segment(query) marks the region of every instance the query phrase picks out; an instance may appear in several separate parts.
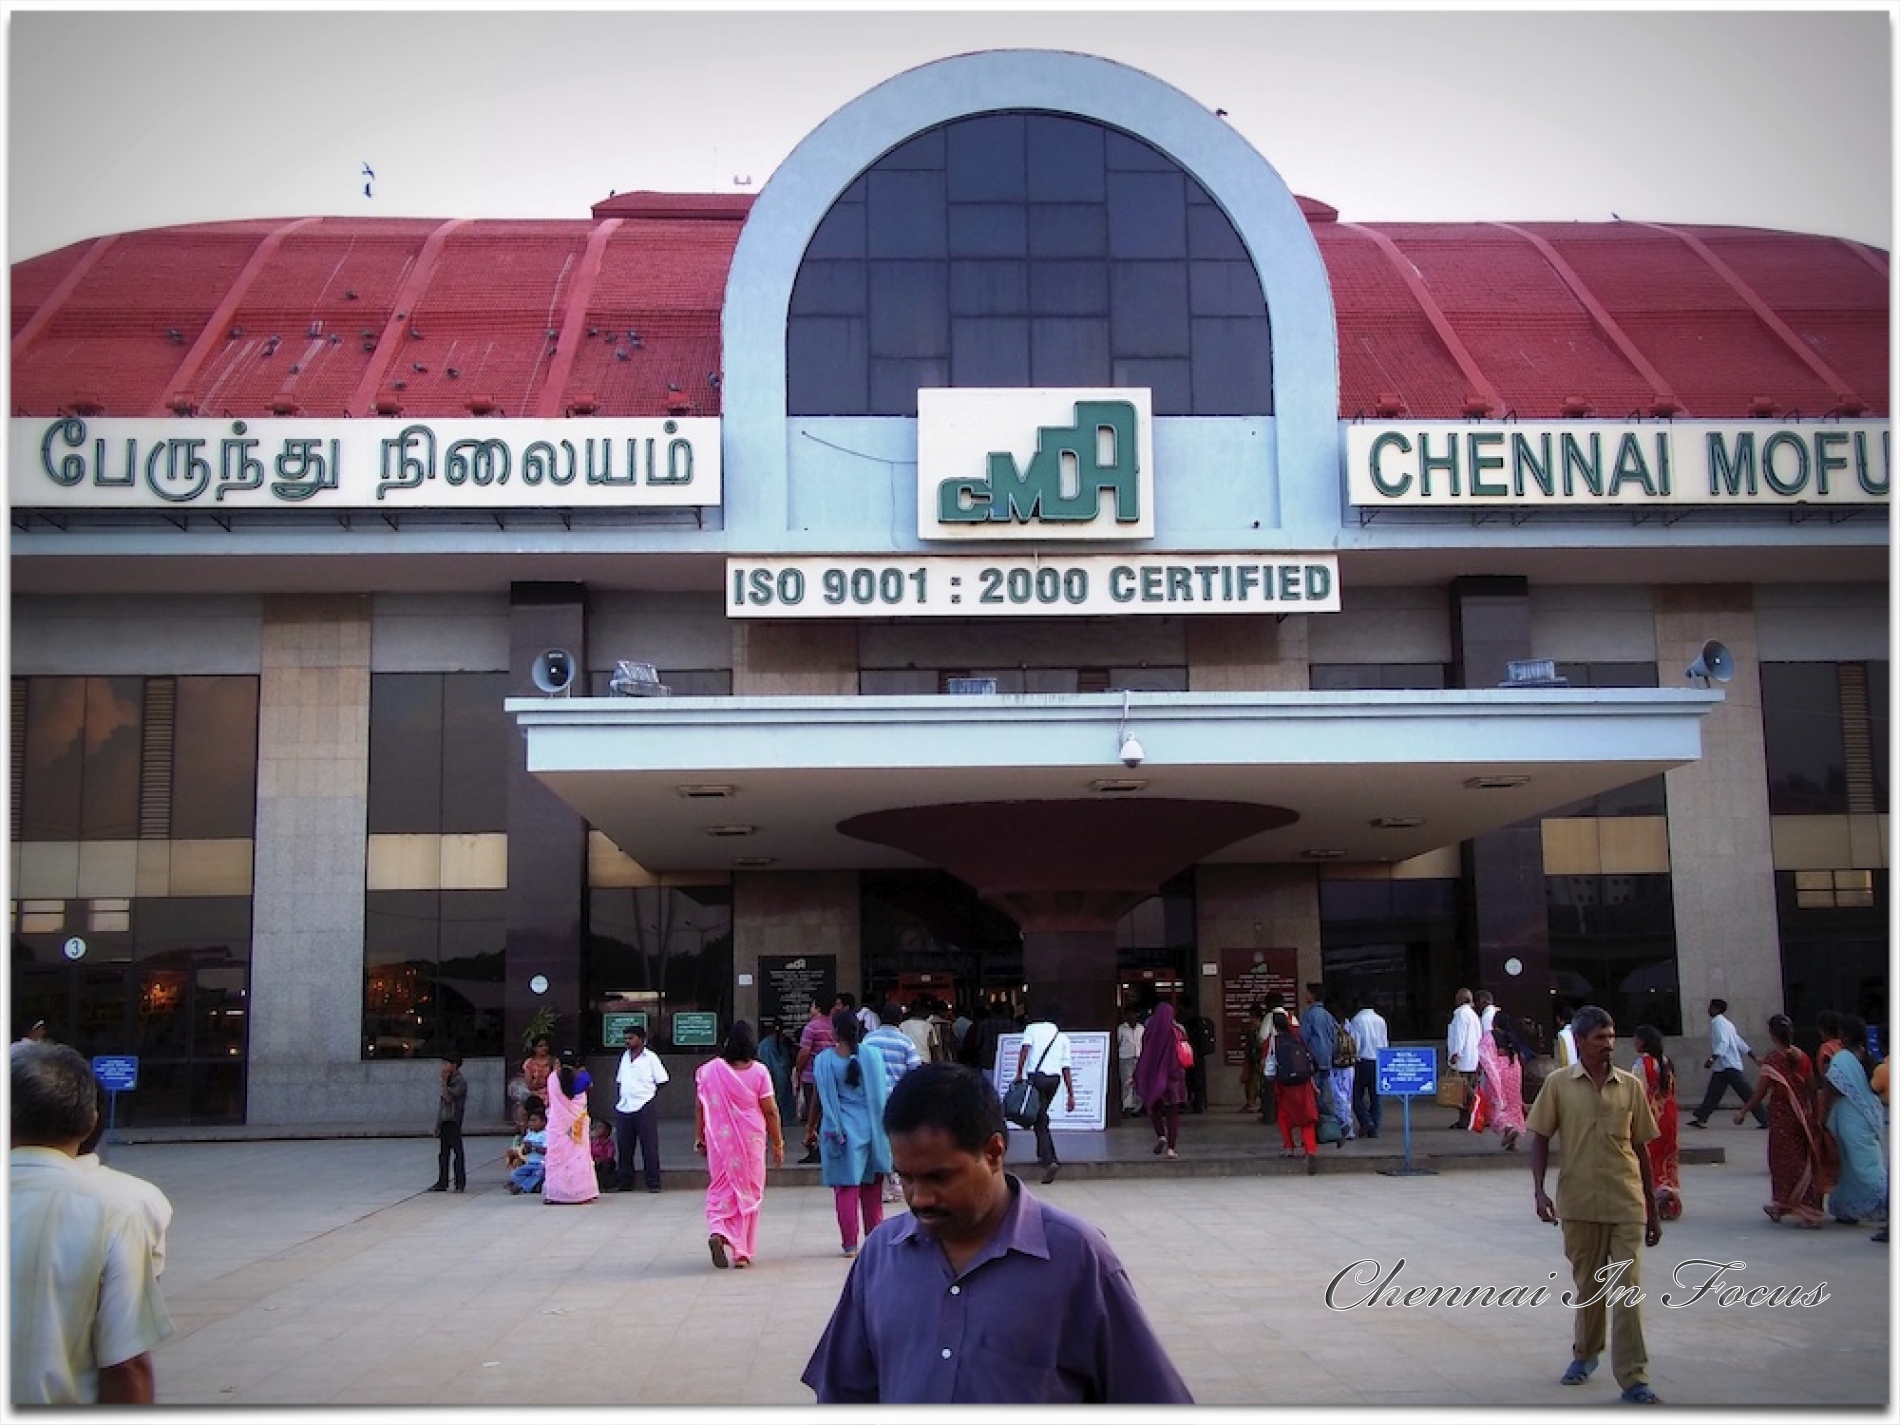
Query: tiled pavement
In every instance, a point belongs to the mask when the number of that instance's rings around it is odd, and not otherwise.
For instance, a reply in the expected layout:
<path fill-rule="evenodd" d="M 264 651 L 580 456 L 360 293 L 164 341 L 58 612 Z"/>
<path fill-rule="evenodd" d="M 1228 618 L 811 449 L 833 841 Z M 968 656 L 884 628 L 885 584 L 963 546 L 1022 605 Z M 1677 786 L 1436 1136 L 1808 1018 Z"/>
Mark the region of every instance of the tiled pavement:
<path fill-rule="evenodd" d="M 716 1272 L 710 1263 L 688 1124 L 666 1124 L 667 1189 L 554 1208 L 502 1190 L 501 1137 L 471 1137 L 469 1193 L 433 1195 L 434 1143 L 418 1138 L 113 1143 L 112 1164 L 158 1182 L 176 1205 L 164 1288 L 178 1331 L 156 1354 L 160 1402 L 219 1409 L 220 1420 L 273 1406 L 443 1406 L 458 1420 L 483 1407 L 565 1406 L 610 1409 L 811 1403 L 798 1376 L 844 1279 L 830 1197 L 808 1170 L 773 1173 L 753 1270 Z M 1566 1274 L 1557 1233 L 1533 1217 L 1526 1154 L 1444 1130 L 1440 1109 L 1415 1114 L 1412 1164 L 1444 1171 L 1399 1176 L 1395 1124 L 1381 1141 L 1327 1151 L 1315 1176 L 1277 1159 L 1277 1137 L 1237 1114 L 1188 1118 L 1179 1164 L 1163 1164 L 1138 1126 L 1061 1137 L 1068 1170 L 1042 1194 L 1101 1226 L 1127 1265 L 1143 1301 L 1200 1404 L 1248 1407 L 1614 1406 L 1608 1365 L 1580 1389 L 1555 1383 L 1567 1359 L 1571 1314 L 1554 1299 Z M 1646 1320 L 1655 1389 L 1672 1406 L 1880 1407 L 1892 1402 L 1888 1254 L 1865 1227 L 1799 1231 L 1766 1221 L 1763 1134 L 1719 1124 L 1685 1145 L 1685 1215 L 1646 1258 Z M 1328 1282 L 1364 1260 L 1409 1286 L 1549 1288 L 1550 1299 L 1531 1307 L 1327 1307 Z M 1746 1287 L 1827 1287 L 1814 1307 L 1685 1304 L 1667 1276 L 1690 1259 L 1739 1263 L 1726 1278 Z M 1011 1160 L 1032 1156 L 1019 1134 Z"/>

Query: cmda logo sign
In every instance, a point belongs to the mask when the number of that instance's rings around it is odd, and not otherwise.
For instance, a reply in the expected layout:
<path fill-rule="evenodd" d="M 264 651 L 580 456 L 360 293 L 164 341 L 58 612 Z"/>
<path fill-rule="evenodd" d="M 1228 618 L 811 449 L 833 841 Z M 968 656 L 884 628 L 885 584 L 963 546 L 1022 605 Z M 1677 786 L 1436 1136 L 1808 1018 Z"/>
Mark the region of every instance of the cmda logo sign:
<path fill-rule="evenodd" d="M 1150 539 L 1154 533 L 1151 393 L 1147 388 L 1037 389 L 928 389 L 919 391 L 918 532 L 921 539 Z"/>

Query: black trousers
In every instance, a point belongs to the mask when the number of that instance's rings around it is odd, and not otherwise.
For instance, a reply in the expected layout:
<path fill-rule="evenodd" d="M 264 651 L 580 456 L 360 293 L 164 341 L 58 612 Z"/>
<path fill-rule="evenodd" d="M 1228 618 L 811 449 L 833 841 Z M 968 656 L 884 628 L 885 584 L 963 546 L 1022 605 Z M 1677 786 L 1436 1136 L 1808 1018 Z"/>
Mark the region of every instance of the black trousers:
<path fill-rule="evenodd" d="M 462 1126 L 449 1121 L 442 1121 L 437 1124 L 437 1135 L 439 1139 L 438 1170 L 437 1186 L 446 1187 L 450 1183 L 451 1157 L 453 1161 L 453 1184 L 459 1191 L 466 1187 L 466 1166 Z"/>
<path fill-rule="evenodd" d="M 1058 1163 L 1049 1117 L 1055 1094 L 1062 1090 L 1062 1078 L 1058 1075 L 1032 1073 L 1027 1076 L 1037 1090 L 1041 1101 L 1041 1107 L 1033 1126 L 1038 1163 L 1044 1170 Z"/>
<path fill-rule="evenodd" d="M 1377 1089 L 1376 1060 L 1360 1059 L 1354 1063 L 1353 1106 L 1362 1133 L 1375 1137 L 1380 1129 L 1382 1106 Z"/>
<path fill-rule="evenodd" d="M 1739 1069 L 1719 1068 L 1713 1071 L 1707 1090 L 1693 1117 L 1697 1123 L 1706 1122 L 1719 1104 L 1727 1088 L 1732 1087 L 1745 1105 L 1755 1091 Z M 1759 1124 L 1766 1126 L 1767 1116 L 1764 1104 L 1757 1104 L 1754 1110 L 1754 1117 Z"/>
<path fill-rule="evenodd" d="M 645 1186 L 654 1192 L 661 1188 L 661 1172 L 658 1153 L 659 1128 L 657 1102 L 649 1101 L 644 1107 L 630 1114 L 616 1111 L 616 1132 L 617 1185 L 622 1191 L 631 1188 L 633 1182 L 634 1154 L 637 1145 L 644 1167 Z"/>

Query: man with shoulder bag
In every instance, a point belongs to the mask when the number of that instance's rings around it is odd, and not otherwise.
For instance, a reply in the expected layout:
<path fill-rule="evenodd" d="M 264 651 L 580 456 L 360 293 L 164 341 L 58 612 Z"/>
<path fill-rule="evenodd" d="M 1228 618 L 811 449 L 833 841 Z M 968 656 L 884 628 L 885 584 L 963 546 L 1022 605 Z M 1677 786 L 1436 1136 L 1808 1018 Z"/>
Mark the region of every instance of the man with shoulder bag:
<path fill-rule="evenodd" d="M 1069 1037 L 1058 1029 L 1059 1006 L 1051 1004 L 1044 1007 L 1040 1017 L 1025 1027 L 1019 1049 L 1015 1076 L 1019 1080 L 1026 1078 L 1041 1100 L 1033 1124 L 1038 1162 L 1043 1170 L 1042 1183 L 1054 1182 L 1060 1168 L 1048 1119 L 1058 1086 L 1066 1088 L 1066 1112 L 1074 1113 L 1076 1106 L 1071 1066 L 1071 1049 Z"/>

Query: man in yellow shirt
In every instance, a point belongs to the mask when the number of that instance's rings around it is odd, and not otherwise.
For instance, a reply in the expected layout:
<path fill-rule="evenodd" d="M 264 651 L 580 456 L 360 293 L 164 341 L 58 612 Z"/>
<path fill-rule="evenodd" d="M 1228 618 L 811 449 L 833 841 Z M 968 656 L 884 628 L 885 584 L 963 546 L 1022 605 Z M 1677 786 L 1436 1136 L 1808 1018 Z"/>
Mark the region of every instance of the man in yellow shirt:
<path fill-rule="evenodd" d="M 1611 1015 L 1597 1006 L 1584 1006 L 1571 1021 L 1579 1062 L 1549 1074 L 1527 1118 L 1536 1215 L 1543 1221 L 1561 1224 L 1575 1287 L 1564 1299 L 1576 1309 L 1573 1357 L 1561 1380 L 1566 1385 L 1582 1384 L 1595 1369 L 1607 1338 L 1611 1341 L 1613 1370 L 1626 1404 L 1660 1404 L 1650 1385 L 1639 1303 L 1641 1247 L 1660 1243 L 1661 1225 L 1646 1143 L 1659 1135 L 1642 1080 L 1613 1066 L 1616 1031 Z M 1562 1137 L 1564 1158 L 1555 1205 L 1545 1191 L 1551 1137 Z"/>

